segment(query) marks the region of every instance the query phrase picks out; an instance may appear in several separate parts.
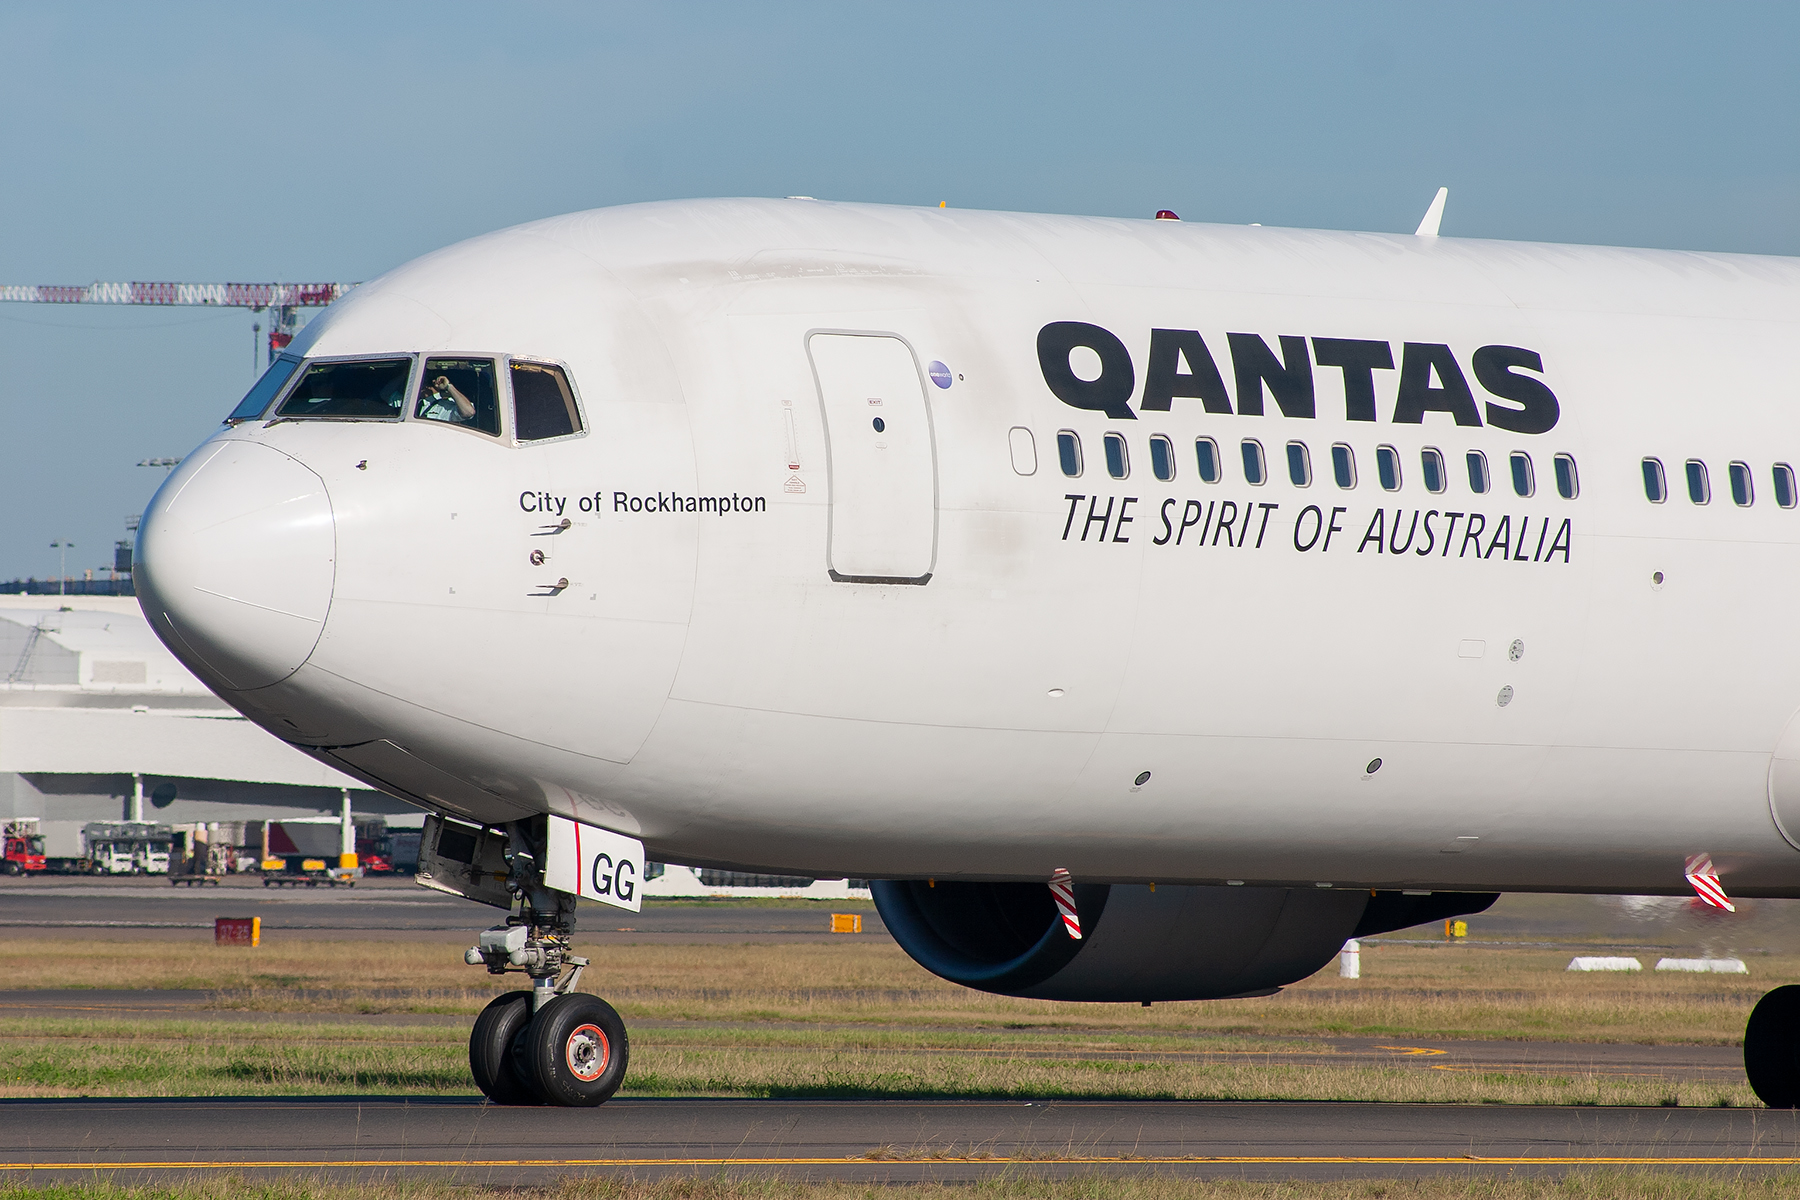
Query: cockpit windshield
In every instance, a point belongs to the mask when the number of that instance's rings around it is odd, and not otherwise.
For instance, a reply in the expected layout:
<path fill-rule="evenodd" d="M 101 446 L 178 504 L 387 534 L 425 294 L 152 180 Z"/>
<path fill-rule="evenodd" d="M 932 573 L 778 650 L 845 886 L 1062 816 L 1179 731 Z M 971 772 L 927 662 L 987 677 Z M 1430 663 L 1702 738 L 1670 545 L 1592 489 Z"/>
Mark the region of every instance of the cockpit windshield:
<path fill-rule="evenodd" d="M 280 419 L 309 418 L 398 418 L 402 415 L 406 386 L 412 364 L 411 358 L 390 358 L 374 360 L 313 362 L 277 412 Z"/>
<path fill-rule="evenodd" d="M 415 419 L 437 421 L 474 429 L 496 436 L 501 432 L 495 361 L 490 358 L 427 358 L 421 378 L 414 415 Z"/>
<path fill-rule="evenodd" d="M 515 361 L 511 365 L 511 378 L 514 397 L 515 436 L 521 442 L 563 437 L 581 431 L 582 425 L 571 388 L 561 368 L 552 365 Z"/>
<path fill-rule="evenodd" d="M 230 423 L 259 418 L 290 378 L 301 361 L 297 358 L 283 355 L 276 358 L 226 419 Z"/>

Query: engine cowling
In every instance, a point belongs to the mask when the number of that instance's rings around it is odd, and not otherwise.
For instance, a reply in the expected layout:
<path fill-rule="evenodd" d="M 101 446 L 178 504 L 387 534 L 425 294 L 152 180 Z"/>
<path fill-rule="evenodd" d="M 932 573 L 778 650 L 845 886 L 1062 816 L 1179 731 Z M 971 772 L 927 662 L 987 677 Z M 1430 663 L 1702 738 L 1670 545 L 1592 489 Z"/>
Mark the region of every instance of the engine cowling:
<path fill-rule="evenodd" d="M 1350 939 L 1484 910 L 1499 897 L 1491 893 L 1435 893 L 1419 895 L 1356 889 L 1075 884 L 1074 893 L 1084 936 L 1079 942 L 1068 936 L 1045 884 L 894 880 L 872 882 L 874 900 L 889 931 L 915 961 L 938 976 L 974 989 L 1027 998 L 1101 1002 L 1129 1002 L 1213 999 L 1267 994 L 1316 972 Z"/>

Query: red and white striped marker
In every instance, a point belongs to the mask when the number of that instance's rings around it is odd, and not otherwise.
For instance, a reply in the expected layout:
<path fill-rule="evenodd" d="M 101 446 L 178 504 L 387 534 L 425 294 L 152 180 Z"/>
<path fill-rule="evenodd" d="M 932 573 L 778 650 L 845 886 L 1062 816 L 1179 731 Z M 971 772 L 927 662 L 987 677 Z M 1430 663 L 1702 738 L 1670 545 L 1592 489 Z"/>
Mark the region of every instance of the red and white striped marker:
<path fill-rule="evenodd" d="M 1684 876 L 1703 902 L 1709 905 L 1734 913 L 1736 908 L 1724 892 L 1720 879 L 1709 855 L 1703 854 L 1687 858 Z"/>
<path fill-rule="evenodd" d="M 1060 914 L 1069 937 L 1073 940 L 1081 940 L 1083 936 L 1078 912 L 1072 890 L 1072 877 L 1067 868 L 1055 868 L 1048 886 Z"/>

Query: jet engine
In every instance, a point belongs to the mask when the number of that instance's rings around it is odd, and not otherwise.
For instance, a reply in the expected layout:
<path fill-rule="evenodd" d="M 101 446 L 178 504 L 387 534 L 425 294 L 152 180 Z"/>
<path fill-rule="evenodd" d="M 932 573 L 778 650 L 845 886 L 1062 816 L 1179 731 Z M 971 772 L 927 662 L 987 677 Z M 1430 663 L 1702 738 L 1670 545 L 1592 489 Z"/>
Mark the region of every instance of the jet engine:
<path fill-rule="evenodd" d="M 1027 998 L 1099 1002 L 1177 1001 L 1265 995 L 1318 971 L 1348 940 L 1487 909 L 1499 896 L 1495 893 L 1424 893 L 1313 888 L 1076 884 L 1073 889 L 1084 937 L 1070 938 L 1045 884 L 891 880 L 872 882 L 874 899 L 887 928 L 912 959 L 938 976 L 974 989 Z"/>

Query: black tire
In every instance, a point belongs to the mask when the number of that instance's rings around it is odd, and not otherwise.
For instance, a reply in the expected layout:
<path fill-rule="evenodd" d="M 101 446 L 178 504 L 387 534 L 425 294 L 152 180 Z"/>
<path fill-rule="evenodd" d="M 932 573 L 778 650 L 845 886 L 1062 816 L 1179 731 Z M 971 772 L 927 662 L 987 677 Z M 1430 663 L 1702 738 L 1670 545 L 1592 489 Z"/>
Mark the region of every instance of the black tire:
<path fill-rule="evenodd" d="M 495 1104 L 520 1106 L 541 1104 L 542 1100 L 516 1069 L 513 1045 L 526 1031 L 532 1018 L 531 993 L 514 991 L 497 997 L 479 1015 L 472 1030 L 469 1047 L 470 1067 L 476 1083 L 485 1096 Z"/>
<path fill-rule="evenodd" d="M 22 872 L 22 867 L 16 862 L 8 860 L 5 863 L 5 873 L 10 876 L 19 876 Z"/>
<path fill-rule="evenodd" d="M 1800 1107 L 1800 985 L 1787 985 L 1773 989 L 1759 1000 L 1748 1019 L 1744 1041 L 1745 1074 L 1753 1091 L 1769 1108 L 1788 1109 Z"/>
<path fill-rule="evenodd" d="M 571 993 L 552 999 L 537 1012 L 519 1045 L 524 1068 L 519 1073 L 532 1079 L 537 1093 L 548 1104 L 573 1107 L 596 1106 L 610 1098 L 622 1083 L 627 1069 L 629 1048 L 624 1022 L 610 1005 L 594 995 Z"/>

